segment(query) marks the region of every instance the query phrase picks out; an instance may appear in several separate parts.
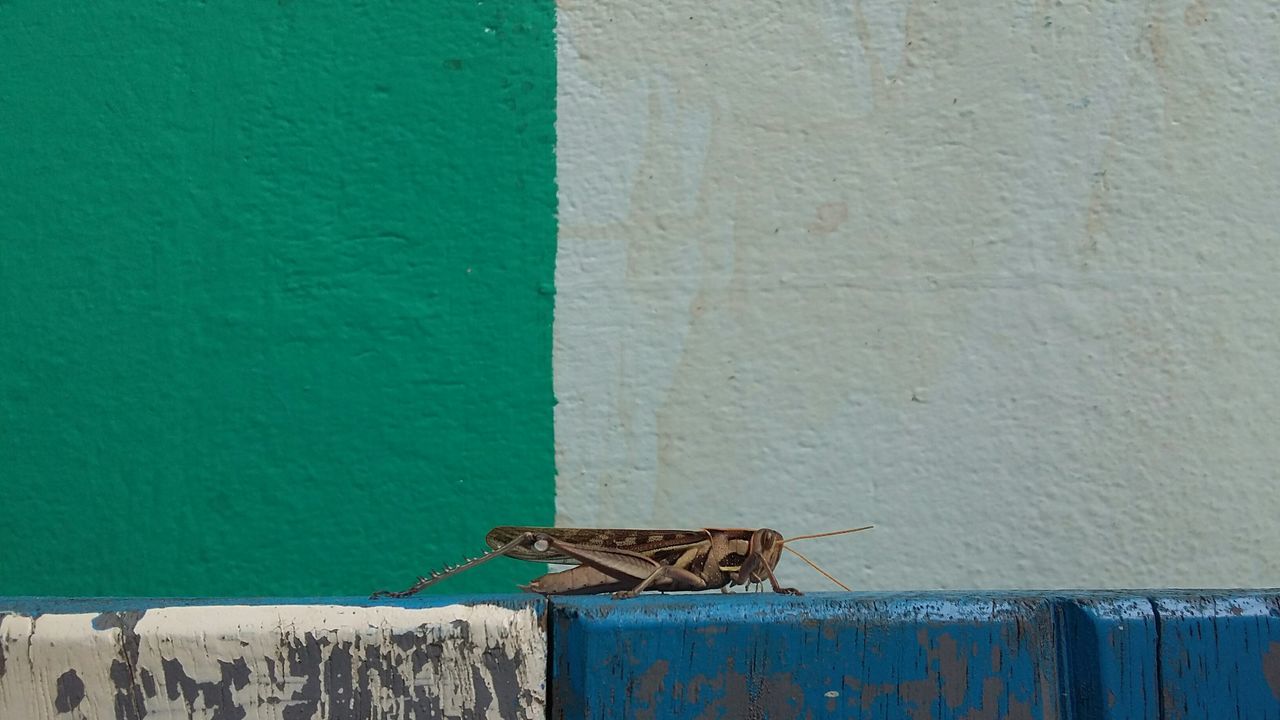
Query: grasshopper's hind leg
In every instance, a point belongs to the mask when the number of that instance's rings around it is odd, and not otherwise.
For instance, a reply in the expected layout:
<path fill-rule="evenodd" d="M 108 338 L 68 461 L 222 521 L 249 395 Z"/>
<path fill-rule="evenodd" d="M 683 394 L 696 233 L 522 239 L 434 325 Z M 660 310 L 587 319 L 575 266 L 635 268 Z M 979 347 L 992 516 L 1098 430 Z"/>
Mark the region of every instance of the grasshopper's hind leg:
<path fill-rule="evenodd" d="M 671 581 L 678 586 L 673 589 L 686 590 L 702 590 L 707 588 L 705 580 L 692 572 L 679 567 L 663 565 L 658 568 L 651 574 L 632 589 L 614 592 L 611 596 L 616 599 L 623 599 L 634 598 L 655 583 L 665 580 Z"/>
<path fill-rule="evenodd" d="M 665 580 L 675 585 L 678 590 L 702 590 L 707 588 L 707 583 L 704 578 L 687 569 L 702 550 L 699 545 L 688 549 L 671 565 L 661 565 L 632 589 L 615 592 L 611 595 L 616 599 L 622 599 L 633 598 L 657 582 Z"/>
<path fill-rule="evenodd" d="M 535 538 L 533 533 L 525 532 L 499 548 L 475 558 L 467 560 L 458 566 L 447 567 L 442 571 L 432 571 L 430 575 L 425 577 L 419 576 L 416 583 L 403 591 L 377 591 L 370 596 L 371 600 L 385 597 L 396 598 L 402 598 L 411 596 L 445 578 L 476 566 L 496 557 L 502 556 L 519 547 L 526 546 L 534 542 Z"/>

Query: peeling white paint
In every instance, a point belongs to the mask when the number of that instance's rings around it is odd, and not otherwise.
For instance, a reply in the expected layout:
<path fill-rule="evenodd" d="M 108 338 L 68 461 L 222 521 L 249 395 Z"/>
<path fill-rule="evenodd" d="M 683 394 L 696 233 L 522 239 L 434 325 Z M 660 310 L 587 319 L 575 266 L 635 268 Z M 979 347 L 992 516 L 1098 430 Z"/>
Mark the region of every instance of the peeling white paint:
<path fill-rule="evenodd" d="M 402 718 L 431 709 L 446 718 L 461 718 L 465 712 L 483 718 L 542 718 L 545 714 L 546 639 L 534 610 L 480 605 L 417 609 L 320 605 L 178 607 L 153 609 L 133 616 L 83 614 L 7 615 L 0 622 L 0 648 L 5 660 L 0 682 L 0 718 L 117 718 L 116 704 L 133 686 L 147 718 L 217 719 L 240 707 L 254 718 L 282 719 L 291 707 L 295 718 L 347 717 Z M 72 670 L 84 688 L 63 699 L 63 712 L 57 712 L 58 678 Z"/>
<path fill-rule="evenodd" d="M 0 621 L 0 650 L 5 657 L 5 673 L 0 678 L 0 718 L 32 718 L 60 717 L 77 719 L 113 718 L 115 693 L 110 677 L 112 662 L 121 659 L 118 630 L 96 631 L 90 627 L 96 614 L 47 615 L 37 619 L 9 614 Z M 84 687 L 84 699 L 66 713 L 56 714 L 55 704 L 59 679 L 72 670 Z"/>

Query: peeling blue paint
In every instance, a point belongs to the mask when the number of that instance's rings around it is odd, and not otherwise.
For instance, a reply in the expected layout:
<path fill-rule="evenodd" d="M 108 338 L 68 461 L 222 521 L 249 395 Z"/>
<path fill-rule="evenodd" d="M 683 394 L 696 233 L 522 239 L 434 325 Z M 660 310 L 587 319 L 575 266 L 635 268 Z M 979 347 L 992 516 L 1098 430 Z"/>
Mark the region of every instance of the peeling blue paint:
<path fill-rule="evenodd" d="M 1160 716 L 1156 654 L 1158 630 L 1151 600 L 1145 597 L 1103 597 L 1080 597 L 1059 605 L 1059 643 L 1069 676 L 1061 682 L 1066 717 L 1105 720 L 1157 720 Z"/>
<path fill-rule="evenodd" d="M 1052 601 L 1045 597 L 880 596 L 861 594 L 826 594 L 799 598 L 743 594 L 719 597 L 659 596 L 624 604 L 597 598 L 556 600 L 552 618 L 554 633 L 553 717 L 560 718 L 676 718 L 731 717 L 774 718 L 820 717 L 959 718 L 964 717 L 1055 718 L 1057 663 L 1053 641 Z"/>
<path fill-rule="evenodd" d="M 1280 594 L 1235 593 L 1215 595 L 1185 595 L 1155 598 L 1153 602 L 1160 630 L 1157 658 L 1161 672 L 1160 697 L 1163 711 L 1162 720 L 1196 720 L 1200 718 L 1237 717 L 1253 720 L 1280 720 Z"/>
<path fill-rule="evenodd" d="M 553 718 L 840 718 L 1098 720 L 1280 718 L 1280 598 L 1274 591 L 1194 593 L 1145 593 L 820 594 L 796 598 L 767 595 L 682 595 L 642 597 L 622 604 L 600 597 L 554 598 L 549 619 L 553 631 L 552 714 Z"/>

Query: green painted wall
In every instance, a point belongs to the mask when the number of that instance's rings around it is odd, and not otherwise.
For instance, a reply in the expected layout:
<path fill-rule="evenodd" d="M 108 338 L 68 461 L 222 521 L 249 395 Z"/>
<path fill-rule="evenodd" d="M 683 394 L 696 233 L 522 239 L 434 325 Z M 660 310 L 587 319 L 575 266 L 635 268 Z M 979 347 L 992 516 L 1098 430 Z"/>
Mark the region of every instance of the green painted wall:
<path fill-rule="evenodd" d="M 401 587 L 436 563 L 479 550 L 488 525 L 552 522 L 554 487 L 550 353 L 555 241 L 554 130 L 555 70 L 553 2 L 167 2 L 132 0 L 92 3 L 9 0 L 0 3 L 0 153 L 4 182 L 0 229 L 0 594 L 254 595 L 361 594 L 386 586 Z M 500 560 L 440 591 L 506 590 L 537 568 Z"/>

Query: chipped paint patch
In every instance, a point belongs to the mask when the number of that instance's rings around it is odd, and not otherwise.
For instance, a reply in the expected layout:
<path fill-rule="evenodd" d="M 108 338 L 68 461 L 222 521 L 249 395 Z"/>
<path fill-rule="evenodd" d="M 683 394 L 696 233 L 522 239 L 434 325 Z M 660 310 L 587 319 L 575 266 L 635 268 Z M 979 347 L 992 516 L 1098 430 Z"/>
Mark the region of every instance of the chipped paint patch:
<path fill-rule="evenodd" d="M 247 717 L 288 720 L 340 717 L 542 718 L 545 714 L 546 640 L 533 608 L 510 609 L 486 605 L 418 609 L 321 605 L 171 607 L 125 613 L 20 615 L 0 615 L 0 657 L 6 658 L 0 682 L 0 718 L 180 718 L 230 720 Z"/>
<path fill-rule="evenodd" d="M 1268 649 L 1263 657 L 1263 675 L 1272 694 L 1276 700 L 1280 700 L 1280 642 L 1270 642 Z"/>

